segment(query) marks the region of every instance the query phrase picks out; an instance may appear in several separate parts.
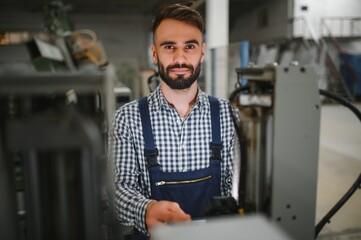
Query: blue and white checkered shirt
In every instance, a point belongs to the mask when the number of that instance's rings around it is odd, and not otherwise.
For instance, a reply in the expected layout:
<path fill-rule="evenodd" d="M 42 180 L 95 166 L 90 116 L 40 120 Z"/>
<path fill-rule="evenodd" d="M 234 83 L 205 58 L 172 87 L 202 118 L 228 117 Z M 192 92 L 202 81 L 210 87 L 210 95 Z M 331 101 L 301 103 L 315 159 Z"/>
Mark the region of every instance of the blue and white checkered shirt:
<path fill-rule="evenodd" d="M 174 108 L 170 107 L 163 95 L 159 87 L 148 96 L 150 115 L 155 144 L 159 151 L 158 162 L 161 166 L 162 171 L 169 172 L 189 171 L 209 167 L 211 153 L 210 144 L 212 138 L 211 131 L 210 105 L 207 95 L 199 89 L 196 102 L 186 119 L 182 119 Z M 132 101 L 119 108 L 115 113 L 113 121 L 113 127 L 110 132 L 109 143 L 115 164 L 115 209 L 120 223 L 128 226 L 133 225 L 146 234 L 145 217 L 145 212 L 147 205 L 150 201 L 151 190 L 149 176 L 144 155 L 144 143 L 141 120 L 137 101 Z M 219 99 L 220 104 L 221 138 L 223 146 L 221 153 L 222 158 L 221 169 L 221 192 L 223 196 L 231 196 L 233 159 L 234 127 L 229 110 L 230 103 L 225 100 Z"/>

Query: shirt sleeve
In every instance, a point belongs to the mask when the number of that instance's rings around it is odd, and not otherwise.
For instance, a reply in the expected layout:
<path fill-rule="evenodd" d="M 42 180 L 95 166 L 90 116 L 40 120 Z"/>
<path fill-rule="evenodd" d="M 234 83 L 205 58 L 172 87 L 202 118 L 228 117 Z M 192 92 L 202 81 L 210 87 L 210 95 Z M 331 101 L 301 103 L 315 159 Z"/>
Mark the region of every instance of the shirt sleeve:
<path fill-rule="evenodd" d="M 234 141 L 235 131 L 232 117 L 229 111 L 229 101 L 223 101 L 221 105 L 222 109 L 221 118 L 221 130 L 223 145 L 223 149 L 222 162 L 223 160 L 222 169 L 222 177 L 221 192 L 222 196 L 232 196 L 233 171 L 234 151 Z"/>
<path fill-rule="evenodd" d="M 114 163 L 114 180 L 115 202 L 115 209 L 116 215 L 121 224 L 128 226 L 134 226 L 143 233 L 147 234 L 145 219 L 145 212 L 147 206 L 151 200 L 146 198 L 141 192 L 141 187 L 139 181 L 140 172 L 137 157 L 137 151 L 134 146 L 133 142 L 134 142 L 131 129 L 127 120 L 126 110 L 124 108 L 120 108 L 114 115 L 112 127 L 109 136 L 109 145 Z"/>

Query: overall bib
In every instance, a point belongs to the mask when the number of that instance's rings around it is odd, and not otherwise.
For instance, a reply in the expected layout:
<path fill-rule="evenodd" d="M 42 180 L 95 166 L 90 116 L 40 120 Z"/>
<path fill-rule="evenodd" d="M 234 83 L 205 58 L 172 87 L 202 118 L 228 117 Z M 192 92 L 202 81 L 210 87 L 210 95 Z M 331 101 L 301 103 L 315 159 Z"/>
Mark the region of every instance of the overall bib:
<path fill-rule="evenodd" d="M 221 183 L 221 151 L 222 147 L 220 129 L 220 114 L 219 103 L 216 98 L 209 96 L 211 111 L 212 141 L 210 144 L 211 154 L 209 167 L 202 169 L 185 172 L 163 172 L 160 165 L 157 160 L 158 150 L 155 145 L 151 125 L 147 97 L 142 98 L 139 103 L 145 146 L 144 152 L 147 163 L 151 186 L 151 199 L 158 200 L 165 200 L 177 202 L 185 213 L 190 214 L 193 220 L 204 218 L 204 212 L 207 201 L 212 197 L 221 195 L 220 187 Z M 135 239 L 150 239 L 136 230 Z"/>

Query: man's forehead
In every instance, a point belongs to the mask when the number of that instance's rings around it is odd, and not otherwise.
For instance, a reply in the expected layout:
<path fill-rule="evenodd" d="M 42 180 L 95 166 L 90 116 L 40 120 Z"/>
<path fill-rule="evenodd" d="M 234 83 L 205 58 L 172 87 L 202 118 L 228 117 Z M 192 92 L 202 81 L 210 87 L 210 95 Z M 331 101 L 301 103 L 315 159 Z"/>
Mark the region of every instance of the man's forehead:
<path fill-rule="evenodd" d="M 189 23 L 177 20 L 171 19 L 164 19 L 160 24 L 156 30 L 154 34 L 154 41 L 158 42 L 159 44 L 159 41 L 173 41 L 186 43 L 188 41 L 192 41 L 197 40 L 200 44 L 203 40 L 203 36 L 201 31 L 195 26 Z"/>

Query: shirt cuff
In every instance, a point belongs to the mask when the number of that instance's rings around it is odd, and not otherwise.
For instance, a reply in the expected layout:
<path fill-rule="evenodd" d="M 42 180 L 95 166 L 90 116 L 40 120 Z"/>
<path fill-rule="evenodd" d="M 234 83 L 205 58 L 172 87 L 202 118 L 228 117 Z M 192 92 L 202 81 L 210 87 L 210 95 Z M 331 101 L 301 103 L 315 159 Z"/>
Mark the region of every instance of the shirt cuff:
<path fill-rule="evenodd" d="M 141 201 L 136 205 L 136 209 L 138 209 L 136 217 L 137 219 L 138 220 L 134 222 L 136 223 L 135 225 L 138 230 L 144 234 L 148 235 L 149 237 L 149 233 L 148 233 L 145 220 L 146 216 L 146 211 L 148 204 L 156 200 L 148 199 L 143 200 L 145 201 Z"/>

